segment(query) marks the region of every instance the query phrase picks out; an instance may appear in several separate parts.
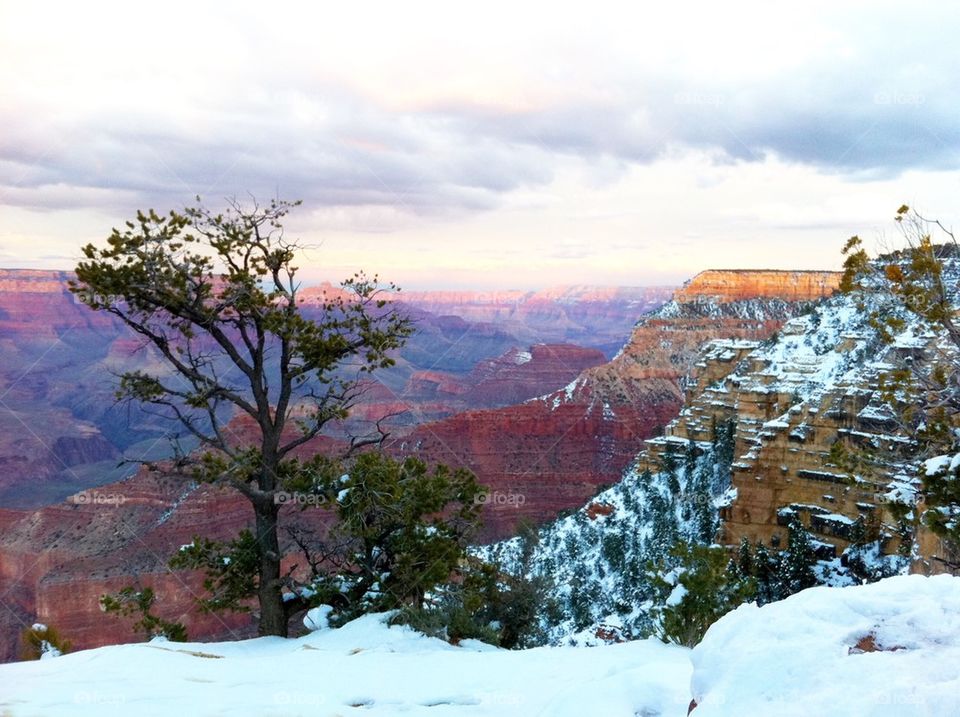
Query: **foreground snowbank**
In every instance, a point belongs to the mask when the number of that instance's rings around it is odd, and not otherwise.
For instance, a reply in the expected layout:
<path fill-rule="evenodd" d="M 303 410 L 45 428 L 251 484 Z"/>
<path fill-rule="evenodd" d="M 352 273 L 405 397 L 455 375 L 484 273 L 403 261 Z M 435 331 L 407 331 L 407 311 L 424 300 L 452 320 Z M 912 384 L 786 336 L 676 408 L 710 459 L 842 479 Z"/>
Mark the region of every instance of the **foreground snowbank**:
<path fill-rule="evenodd" d="M 99 648 L 40 662 L 0 665 L 0 714 L 13 717 L 46 716 L 173 715 L 177 717 L 204 715 L 276 717 L 343 715 L 514 715 L 631 717 L 635 715 L 685 715 L 689 697 L 689 651 L 650 640 L 595 648 L 542 648 L 524 651 L 504 651 L 471 641 L 458 648 L 403 628 L 385 626 L 382 616 L 367 616 L 336 630 L 322 630 L 296 640 L 266 638 L 230 643 L 182 644 L 168 642 Z"/>
<path fill-rule="evenodd" d="M 960 578 L 907 576 L 851 588 L 815 588 L 762 608 L 746 604 L 717 622 L 694 652 L 648 640 L 601 647 L 560 647 L 506 652 L 474 641 L 455 647 L 404 628 L 385 626 L 383 616 L 366 616 L 338 630 L 326 629 L 322 609 L 311 617 L 320 630 L 297 640 L 265 638 L 238 642 L 199 644 L 154 643 L 100 648 L 37 662 L 0 665 L 0 713 L 3 717 L 145 715 L 297 716 L 372 715 L 595 717 L 683 717 L 687 712 L 691 683 L 698 706 L 691 717 L 741 717 L 752 716 L 883 717 L 960 715 Z"/>
<path fill-rule="evenodd" d="M 694 667 L 692 690 L 699 705 L 691 717 L 740 715 L 869 716 L 960 715 L 960 578 L 903 576 L 852 588 L 814 588 L 762 608 L 744 605 L 717 622 L 691 654 Z"/>

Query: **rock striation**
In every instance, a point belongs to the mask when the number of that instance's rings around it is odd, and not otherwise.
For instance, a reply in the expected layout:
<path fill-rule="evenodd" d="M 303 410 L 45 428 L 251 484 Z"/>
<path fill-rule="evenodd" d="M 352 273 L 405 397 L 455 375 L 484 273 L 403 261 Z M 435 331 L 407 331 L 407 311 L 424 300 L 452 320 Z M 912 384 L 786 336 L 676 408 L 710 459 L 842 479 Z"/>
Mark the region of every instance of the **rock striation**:
<path fill-rule="evenodd" d="M 827 295 L 838 288 L 840 275 L 836 272 L 824 271 L 757 270 L 708 270 L 698 274 L 689 281 L 674 295 L 674 299 L 682 303 L 701 301 L 707 299 L 719 302 L 732 302 L 747 299 L 780 299 L 788 301 L 812 301 Z"/>
<path fill-rule="evenodd" d="M 909 543 L 894 505 L 906 505 L 909 510 L 922 510 L 916 467 L 911 461 L 909 443 L 900 428 L 895 409 L 888 405 L 879 391 L 880 378 L 895 367 L 918 361 L 940 350 L 940 337 L 926 331 L 878 290 L 863 309 L 852 297 L 839 295 L 825 301 L 808 314 L 791 319 L 768 341 L 725 339 L 708 343 L 686 382 L 686 404 L 679 416 L 666 427 L 665 436 L 648 441 L 641 461 L 654 471 L 666 452 L 683 450 L 689 442 L 706 443 L 716 422 L 736 420 L 731 500 L 721 509 L 721 541 L 733 547 L 743 538 L 776 547 L 785 545 L 787 524 L 797 517 L 818 540 L 821 551 L 838 557 L 855 540 L 874 540 L 882 554 L 913 553 L 915 571 L 928 573 L 940 570 L 948 548 L 924 528 Z M 869 322 L 869 312 L 878 308 L 899 313 L 905 328 L 891 345 L 883 342 Z M 960 277 L 960 267 L 949 262 L 947 270 Z"/>
<path fill-rule="evenodd" d="M 522 493 L 524 501 L 506 501 L 485 507 L 485 540 L 509 537 L 522 519 L 539 523 L 553 519 L 558 512 L 578 507 L 602 488 L 616 483 L 648 439 L 657 434 L 680 410 L 685 400 L 685 378 L 698 360 L 703 346 L 719 336 L 745 340 L 767 339 L 789 319 L 810 311 L 817 301 L 834 292 L 841 278 L 838 272 L 703 272 L 678 291 L 671 301 L 638 321 L 627 344 L 612 361 L 587 369 L 563 388 L 517 406 L 463 414 L 418 426 L 397 448 L 470 468 L 490 490 L 505 496 Z M 783 298 L 773 293 L 780 286 L 790 298 Z"/>
<path fill-rule="evenodd" d="M 442 413 L 441 393 L 457 399 L 474 390 L 476 400 L 502 400 L 573 376 L 566 387 L 506 408 L 472 410 L 414 426 L 394 440 L 389 450 L 470 467 L 488 489 L 485 503 L 486 541 L 511 534 L 523 519 L 540 523 L 587 502 L 601 487 L 616 483 L 643 443 L 677 415 L 686 394 L 699 388 L 682 380 L 696 362 L 701 345 L 719 336 L 735 336 L 744 341 L 767 337 L 790 318 L 809 308 L 810 297 L 795 301 L 769 296 L 722 301 L 714 295 L 693 295 L 687 291 L 638 323 L 629 342 L 613 361 L 599 365 L 599 352 L 545 343 L 525 350 L 501 346 L 501 333 L 471 330 L 471 324 L 451 316 L 464 331 L 502 347 L 474 370 L 455 377 L 407 354 L 396 384 L 384 386 L 377 401 L 402 395 L 409 374 L 422 384 L 418 391 L 434 394 L 435 410 Z M 73 488 L 74 498 L 36 511 L 0 511 L 0 598 L 9 609 L 0 611 L 0 657 L 11 659 L 20 627 L 39 619 L 56 626 L 80 648 L 132 639 L 129 626 L 102 616 L 96 601 L 102 593 L 136 582 L 155 586 L 162 599 L 160 614 L 173 620 L 187 614 L 191 635 L 198 639 L 243 634 L 250 629 L 249 616 L 224 620 L 195 614 L 191 600 L 198 591 L 197 576 L 172 576 L 164 567 L 171 553 L 198 533 L 228 538 L 250 523 L 250 508 L 235 496 L 142 472 L 119 483 L 91 478 Z M 97 459 L 97 431 L 108 438 L 122 431 L 122 424 L 97 419 L 81 430 L 75 426 L 63 436 L 90 436 L 90 445 L 72 440 L 51 443 L 65 462 Z M 116 337 L 98 348 L 101 360 L 121 362 L 140 355 L 127 337 Z M 21 400 L 49 401 L 49 387 L 40 380 L 18 384 Z M 459 346 L 453 324 L 427 323 L 452 347 Z M 74 398 L 69 404 L 82 415 L 95 415 L 90 405 Z M 81 375 L 102 373 L 99 362 L 93 360 Z M 704 371 L 723 373 L 706 361 Z"/>

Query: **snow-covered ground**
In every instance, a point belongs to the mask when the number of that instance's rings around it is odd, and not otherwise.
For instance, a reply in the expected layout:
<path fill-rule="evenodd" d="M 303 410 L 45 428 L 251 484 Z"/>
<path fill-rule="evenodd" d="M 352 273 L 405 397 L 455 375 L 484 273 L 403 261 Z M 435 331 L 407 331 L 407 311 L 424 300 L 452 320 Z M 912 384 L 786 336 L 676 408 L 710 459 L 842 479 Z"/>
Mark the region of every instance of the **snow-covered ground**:
<path fill-rule="evenodd" d="M 849 588 L 818 587 L 803 591 L 781 602 L 758 608 L 753 604 L 741 606 L 714 624 L 692 654 L 695 670 L 691 688 L 699 705 L 692 716 L 709 717 L 743 715 L 877 717 L 907 717 L 960 715 L 960 578 L 947 576 L 928 578 L 915 575 L 892 577 L 873 584 Z"/>
<path fill-rule="evenodd" d="M 383 616 L 367 616 L 336 630 L 322 629 L 296 641 L 267 638 L 230 643 L 189 644 L 155 643 L 102 648 L 39 661 L 0 666 L 0 712 L 4 717 L 123 715 L 226 716 L 449 715 L 645 717 L 686 715 L 691 692 L 699 702 L 692 717 L 738 717 L 752 715 L 843 717 L 943 716 L 960 714 L 960 577 L 899 576 L 866 586 L 811 589 L 761 608 L 746 604 L 719 620 L 693 652 L 648 640 L 594 647 L 556 647 L 510 652 L 471 642 L 455 647 L 399 627 L 386 627 Z"/>
<path fill-rule="evenodd" d="M 3 717 L 136 715 L 254 717 L 369 715 L 571 716 L 685 715 L 689 701 L 690 651 L 649 640 L 589 649 L 571 647 L 508 651 L 471 641 L 456 647 L 437 639 L 424 637 L 405 627 L 386 627 L 383 616 L 366 616 L 336 630 L 321 630 L 299 639 L 262 638 L 232 643 L 185 644 L 166 642 L 100 648 L 39 661 L 0 666 L 0 713 Z"/>

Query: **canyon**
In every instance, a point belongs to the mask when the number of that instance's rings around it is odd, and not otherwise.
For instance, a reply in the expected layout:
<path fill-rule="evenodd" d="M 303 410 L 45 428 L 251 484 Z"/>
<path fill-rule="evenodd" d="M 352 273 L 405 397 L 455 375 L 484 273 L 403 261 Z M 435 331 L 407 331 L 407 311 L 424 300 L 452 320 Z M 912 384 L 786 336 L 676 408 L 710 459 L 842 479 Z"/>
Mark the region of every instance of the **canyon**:
<path fill-rule="evenodd" d="M 28 509 L 55 503 L 82 489 L 118 480 L 132 474 L 133 466 L 121 461 L 157 458 L 169 452 L 170 425 L 130 405 L 115 402 L 116 374 L 160 365 L 157 356 L 106 314 L 88 310 L 80 297 L 68 292 L 69 271 L 0 270 L 0 467 L 0 507 Z M 444 294 L 436 301 L 428 291 L 405 299 L 401 309 L 414 320 L 417 332 L 396 356 L 396 365 L 376 374 L 376 383 L 356 412 L 356 418 L 370 422 L 389 414 L 399 414 L 394 422 L 397 430 L 474 408 L 502 406 L 543 394 L 573 379 L 583 368 L 604 363 L 610 336 L 626 336 L 640 311 L 658 306 L 669 297 L 665 289 L 655 287 L 602 291 L 586 288 L 558 292 L 553 305 L 547 296 L 534 302 L 540 310 L 516 313 L 514 304 L 500 306 L 483 299 L 488 318 L 511 314 L 509 325 L 517 331 L 529 320 L 522 339 L 500 324 L 461 318 L 455 307 L 479 302 L 469 293 L 458 294 L 454 303 Z M 304 314 L 316 312 L 325 287 L 305 288 Z M 585 337 L 588 323 L 597 328 L 598 342 L 570 343 L 573 337 Z M 547 334 L 554 343 L 539 341 L 531 348 L 528 338 Z M 412 300 L 433 308 L 451 307 L 442 314 L 433 313 Z"/>
<path fill-rule="evenodd" d="M 835 291 L 841 278 L 837 272 L 707 271 L 694 277 L 665 305 L 638 320 L 627 343 L 610 362 L 587 369 L 565 387 L 519 405 L 488 411 L 474 411 L 416 427 L 400 447 L 433 459 L 468 466 L 491 490 L 503 495 L 524 495 L 524 501 L 505 501 L 486 506 L 483 540 L 492 541 L 511 535 L 522 521 L 541 523 L 566 510 L 580 506 L 599 490 L 618 481 L 624 470 L 684 404 L 686 377 L 698 360 L 703 345 L 719 337 L 744 340 L 768 338 L 787 321 L 810 311 L 817 302 Z M 781 289 L 790 299 L 776 295 Z"/>
<path fill-rule="evenodd" d="M 584 504 L 603 487 L 616 483 L 648 439 L 658 434 L 682 407 L 687 376 L 705 343 L 715 338 L 764 339 L 832 291 L 840 277 L 832 272 L 775 272 L 707 272 L 694 278 L 667 303 L 639 318 L 626 345 L 607 363 L 602 347 L 544 343 L 523 347 L 494 324 L 473 324 L 453 314 L 420 313 L 428 337 L 398 358 L 398 367 L 366 410 L 376 416 L 391 402 L 417 415 L 393 434 L 386 448 L 397 455 L 415 455 L 472 469 L 487 489 L 482 541 L 510 536 L 522 522 L 540 523 Z M 192 636 L 209 637 L 249 634 L 249 615 L 224 620 L 196 614 L 191 602 L 199 587 L 199 576 L 172 574 L 165 565 L 171 553 L 198 534 L 228 537 L 250 522 L 245 502 L 208 486 L 199 487 L 142 470 L 126 479 L 79 481 L 65 503 L 48 493 L 48 506 L 35 510 L 0 510 L 0 659 L 13 659 L 20 625 L 39 619 L 56 626 L 80 648 L 132 639 L 129 626 L 101 615 L 96 597 L 131 582 L 155 586 L 160 597 L 158 613 L 173 620 L 184 616 Z M 101 375 L 104 360 L 125 362 L 150 360 L 111 325 L 97 326 L 102 335 L 85 371 Z M 87 435 L 102 435 L 115 452 L 106 457 L 69 442 L 59 444 L 63 460 L 99 459 L 93 465 L 115 464 L 120 448 L 109 440 L 112 433 L 89 419 L 84 427 Z M 66 402 L 66 406 L 109 403 L 109 394 L 72 388 L 86 399 Z M 77 434 L 76 413 L 59 436 L 50 431 L 51 442 Z M 46 431 L 56 424 L 39 414 L 31 418 Z M 7 379 L 14 391 L 18 377 L 29 365 L 11 371 Z M 49 387 L 34 396 L 39 408 L 47 403 Z M 464 341 L 476 341 L 474 354 L 465 353 Z M 48 354 L 67 354 L 48 342 Z M 60 302 L 72 300 L 61 291 Z"/>

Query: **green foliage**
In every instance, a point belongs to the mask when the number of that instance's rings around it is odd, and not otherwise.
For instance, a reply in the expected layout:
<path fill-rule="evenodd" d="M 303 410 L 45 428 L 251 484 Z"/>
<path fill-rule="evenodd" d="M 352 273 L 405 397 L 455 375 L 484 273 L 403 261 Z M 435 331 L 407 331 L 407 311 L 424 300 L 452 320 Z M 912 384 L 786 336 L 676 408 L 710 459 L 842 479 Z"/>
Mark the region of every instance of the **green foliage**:
<path fill-rule="evenodd" d="M 222 592 L 209 607 L 236 607 L 239 595 L 254 586 L 259 603 L 260 629 L 264 634 L 286 635 L 290 607 L 281 596 L 288 581 L 281 573 L 279 496 L 291 485 L 313 487 L 324 480 L 325 464 L 294 459 L 296 450 L 321 434 L 331 421 L 344 420 L 362 393 L 361 376 L 394 364 L 393 354 L 413 331 L 412 322 L 381 296 L 378 280 L 359 273 L 341 284 L 341 290 L 306 310 L 301 300 L 296 261 L 302 247 L 283 233 L 284 217 L 300 203 L 275 200 L 248 210 L 234 202 L 226 212 L 214 213 L 200 205 L 162 215 L 150 209 L 111 233 L 104 246 L 86 245 L 69 289 L 93 310 L 106 312 L 122 322 L 147 343 L 164 364 L 160 369 L 131 371 L 120 377 L 116 397 L 139 404 L 178 425 L 176 473 L 237 490 L 252 504 L 256 530 L 238 541 L 255 540 L 255 578 L 214 567 L 210 562 L 241 546 L 202 545 L 182 560 L 214 571 L 213 587 Z M 371 434 L 351 437 L 349 451 L 382 441 L 386 434 L 379 424 Z M 226 430 L 226 422 L 238 413 L 248 418 L 254 434 Z M 200 449 L 187 457 L 180 450 L 179 439 L 185 437 L 199 443 Z M 250 552 L 242 554 L 244 571 L 254 565 Z"/>
<path fill-rule="evenodd" d="M 346 604 L 341 608 L 344 616 L 399 607 L 405 604 L 420 605 L 425 594 L 451 577 L 459 563 L 479 518 L 481 488 L 469 471 L 437 465 L 431 472 L 422 461 L 411 457 L 399 462 L 379 452 L 368 452 L 358 457 L 343 480 L 326 487 L 338 519 L 324 548 L 329 559 L 340 568 L 337 572 L 319 575 L 313 586 L 328 595 L 332 587 Z"/>
<path fill-rule="evenodd" d="M 738 550 L 737 561 L 737 567 L 740 575 L 751 577 L 756 577 L 754 557 L 752 553 L 750 544 L 746 537 L 742 537 Z"/>
<path fill-rule="evenodd" d="M 509 649 L 532 647 L 544 643 L 546 637 L 540 616 L 556 611 L 558 606 L 550 596 L 554 584 L 544 575 L 528 577 L 538 537 L 535 527 L 521 525 L 518 537 L 521 543 L 520 557 L 514 573 L 507 573 L 497 560 L 483 561 L 473 558 L 462 559 L 455 578 L 442 585 L 420 607 L 404 607 L 394 619 L 395 623 L 407 624 L 427 634 L 456 642 L 465 639 L 477 639 Z"/>
<path fill-rule="evenodd" d="M 341 623 L 365 613 L 421 605 L 426 593 L 449 581 L 458 569 L 479 519 L 481 489 L 471 472 L 439 465 L 430 470 L 424 462 L 411 458 L 400 461 L 375 451 L 359 454 L 348 468 L 321 458 L 312 462 L 310 470 L 296 472 L 297 485 L 335 512 L 337 522 L 323 539 L 291 533 L 311 572 L 307 581 L 286 580 L 290 595 L 286 602 L 299 608 L 315 604 L 328 604 L 337 608 L 333 620 Z M 172 568 L 202 570 L 207 574 L 203 585 L 210 595 L 198 601 L 202 611 L 250 611 L 250 599 L 258 593 L 259 549 L 254 535 L 246 529 L 235 539 L 225 543 L 198 537 L 171 559 Z"/>
<path fill-rule="evenodd" d="M 779 578 L 777 572 L 778 563 L 762 542 L 758 542 L 755 548 L 753 559 L 753 573 L 747 573 L 755 578 L 757 592 L 756 596 L 759 606 L 781 599 L 782 595 Z"/>
<path fill-rule="evenodd" d="M 794 518 L 788 525 L 788 537 L 786 550 L 781 551 L 779 577 L 781 589 L 780 597 L 786 597 L 817 584 L 817 579 L 814 570 L 817 560 L 811 541 L 809 533 L 798 519 Z"/>
<path fill-rule="evenodd" d="M 908 319 L 941 339 L 946 350 L 927 351 L 923 356 L 908 355 L 879 379 L 879 393 L 888 404 L 895 407 L 901 428 L 913 441 L 906 459 L 954 453 L 959 451 L 960 407 L 960 327 L 956 322 L 956 281 L 947 274 L 947 261 L 955 262 L 960 254 L 955 238 L 940 222 L 926 219 L 906 204 L 897 209 L 895 219 L 906 243 L 903 249 L 871 259 L 857 237 L 852 238 L 844 249 L 846 257 L 841 288 L 855 297 L 884 343 L 891 344 L 904 329 Z M 913 540 L 907 516 L 920 517 L 935 532 L 955 548 L 960 541 L 960 485 L 948 470 L 931 476 L 921 471 L 927 511 L 913 510 L 918 506 L 905 506 L 898 516 L 898 531 L 905 551 Z M 877 303 L 877 296 L 887 296 L 888 300 Z M 944 243 L 936 243 L 934 237 L 939 236 Z"/>
<path fill-rule="evenodd" d="M 61 636 L 56 628 L 38 623 L 24 629 L 21 634 L 20 659 L 26 661 L 37 660 L 47 656 L 58 656 L 69 653 L 72 648 L 71 642 Z"/>
<path fill-rule="evenodd" d="M 755 596 L 756 586 L 752 579 L 739 575 L 738 571 L 730 569 L 731 562 L 725 548 L 679 543 L 672 550 L 668 559 L 653 566 L 654 584 L 659 593 L 654 616 L 657 636 L 664 641 L 692 647 L 699 643 L 710 626 L 726 613 Z"/>
<path fill-rule="evenodd" d="M 162 636 L 172 641 L 179 642 L 187 642 L 187 631 L 183 624 L 161 618 L 152 612 L 156 597 L 152 588 L 138 589 L 132 586 L 128 586 L 113 594 L 106 594 L 100 597 L 101 609 L 107 613 L 117 614 L 126 617 L 135 616 L 139 617 L 133 624 L 134 630 L 143 632 L 147 639 L 158 636 Z"/>
<path fill-rule="evenodd" d="M 718 528 L 718 522 L 716 512 L 712 502 L 712 492 L 710 482 L 710 472 L 712 468 L 703 461 L 693 467 L 688 475 L 688 482 L 684 497 L 687 502 L 692 504 L 691 519 L 693 530 L 692 538 L 697 542 L 704 544 L 709 544 L 713 542 Z"/>
<path fill-rule="evenodd" d="M 209 596 L 197 598 L 198 606 L 205 612 L 218 612 L 223 611 L 250 612 L 250 599 L 256 595 L 258 579 L 259 553 L 256 539 L 250 530 L 242 530 L 238 537 L 228 542 L 214 541 L 197 535 L 190 544 L 181 548 L 168 563 L 172 569 L 203 570 L 206 574 L 203 585 Z"/>
<path fill-rule="evenodd" d="M 725 478 L 729 481 L 729 471 L 734 459 L 737 423 L 735 418 L 723 421 L 712 421 L 712 432 L 714 447 L 714 453 L 717 465 L 725 471 Z"/>

